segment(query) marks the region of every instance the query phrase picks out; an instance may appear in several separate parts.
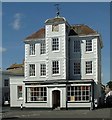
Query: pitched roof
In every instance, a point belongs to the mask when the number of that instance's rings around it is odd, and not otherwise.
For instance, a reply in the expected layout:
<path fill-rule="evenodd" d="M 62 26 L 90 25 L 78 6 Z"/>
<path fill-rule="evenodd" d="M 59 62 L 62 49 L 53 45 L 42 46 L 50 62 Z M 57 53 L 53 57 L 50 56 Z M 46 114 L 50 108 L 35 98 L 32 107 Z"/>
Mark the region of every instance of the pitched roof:
<path fill-rule="evenodd" d="M 9 67 L 8 66 L 7 70 L 19 68 L 23 68 L 23 64 L 15 64 L 17 63 L 13 64 Z"/>
<path fill-rule="evenodd" d="M 27 37 L 26 37 L 25 41 L 29 40 L 30 39 L 36 39 L 34 38 L 38 39 L 41 38 L 45 38 L 45 28 L 42 28 L 40 29 L 36 32 Z"/>
<path fill-rule="evenodd" d="M 7 74 L 14 75 L 24 75 L 24 64 L 15 64 L 17 63 L 11 65 L 11 66 L 6 69 L 6 71 L 9 73 Z"/>
<path fill-rule="evenodd" d="M 72 35 L 85 35 L 96 34 L 98 33 L 91 28 L 86 25 L 82 24 L 78 25 L 73 25 L 71 26 L 72 34 Z M 70 36 L 71 34 L 71 30 L 69 34 Z M 74 30 L 74 34 L 73 33 Z"/>
<path fill-rule="evenodd" d="M 82 24 L 78 25 L 73 25 L 72 24 L 71 29 L 69 33 L 69 36 L 80 35 L 85 35 L 96 34 L 98 33 L 91 28 L 86 25 Z M 25 41 L 29 40 L 30 39 L 31 40 L 36 39 L 45 38 L 45 28 L 42 28 L 40 29 L 36 32 L 27 37 L 26 37 Z M 56 19 L 57 20 L 61 20 L 57 18 L 54 18 L 54 21 Z"/>

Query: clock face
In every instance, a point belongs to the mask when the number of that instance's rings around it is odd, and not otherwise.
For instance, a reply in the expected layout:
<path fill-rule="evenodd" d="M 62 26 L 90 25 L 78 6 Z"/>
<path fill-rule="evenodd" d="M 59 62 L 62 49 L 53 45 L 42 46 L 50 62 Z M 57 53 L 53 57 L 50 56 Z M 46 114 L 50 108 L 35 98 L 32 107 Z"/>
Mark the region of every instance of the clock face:
<path fill-rule="evenodd" d="M 59 25 L 58 24 L 54 24 L 53 26 L 52 24 L 52 31 L 58 32 L 59 30 Z"/>

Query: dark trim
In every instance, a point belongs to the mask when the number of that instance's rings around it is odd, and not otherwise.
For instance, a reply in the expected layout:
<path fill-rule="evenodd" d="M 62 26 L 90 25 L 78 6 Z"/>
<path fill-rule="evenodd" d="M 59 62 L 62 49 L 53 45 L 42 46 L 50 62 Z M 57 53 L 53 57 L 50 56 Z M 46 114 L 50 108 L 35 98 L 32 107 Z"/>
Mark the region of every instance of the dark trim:
<path fill-rule="evenodd" d="M 44 102 L 38 101 L 39 102 L 35 101 L 37 102 L 24 102 L 27 103 L 47 103 L 47 101 L 42 101 Z"/>
<path fill-rule="evenodd" d="M 55 80 L 54 82 L 54 80 L 40 81 L 22 81 L 26 84 L 24 85 L 55 85 L 58 84 L 56 85 L 61 84 L 79 84 L 90 83 L 94 83 L 94 80 L 92 79 L 84 79 L 82 80 Z"/>
<path fill-rule="evenodd" d="M 52 108 L 48 108 L 47 106 L 47 108 L 41 107 L 43 108 L 37 107 L 23 107 L 23 111 L 26 110 L 52 110 Z M 21 111 L 20 107 L 10 107 L 11 110 L 19 110 L 20 109 Z"/>
<path fill-rule="evenodd" d="M 68 110 L 68 86 L 67 85 L 69 84 L 66 84 L 66 110 Z"/>
<path fill-rule="evenodd" d="M 91 87 L 92 85 L 92 98 L 93 108 L 92 109 L 96 108 L 95 107 L 94 100 L 94 83 L 92 83 Z"/>
<path fill-rule="evenodd" d="M 67 110 L 90 110 L 90 107 L 75 107 L 69 108 L 69 106 Z M 60 110 L 66 110 L 66 108 L 60 108 Z"/>
<path fill-rule="evenodd" d="M 25 96 L 25 100 L 26 98 L 25 102 L 26 104 L 27 100 L 27 86 L 26 88 L 25 91 L 26 89 Z"/>

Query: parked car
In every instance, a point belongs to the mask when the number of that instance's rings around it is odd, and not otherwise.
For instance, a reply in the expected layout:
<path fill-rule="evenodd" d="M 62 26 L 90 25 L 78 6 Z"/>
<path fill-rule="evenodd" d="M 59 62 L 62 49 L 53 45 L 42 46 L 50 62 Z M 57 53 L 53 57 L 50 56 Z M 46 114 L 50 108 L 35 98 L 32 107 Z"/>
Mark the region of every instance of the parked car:
<path fill-rule="evenodd" d="M 98 108 L 102 108 L 105 107 L 105 93 L 102 93 L 101 97 L 99 99 L 98 104 Z"/>
<path fill-rule="evenodd" d="M 111 95 L 107 97 L 106 98 L 106 107 L 112 107 L 112 95 Z"/>

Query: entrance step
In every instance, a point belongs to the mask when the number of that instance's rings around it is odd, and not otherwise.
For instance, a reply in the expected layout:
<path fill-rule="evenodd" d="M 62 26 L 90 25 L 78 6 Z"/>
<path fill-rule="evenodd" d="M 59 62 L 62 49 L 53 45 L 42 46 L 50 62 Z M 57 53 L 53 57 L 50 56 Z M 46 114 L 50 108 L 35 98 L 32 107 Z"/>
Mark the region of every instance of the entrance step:
<path fill-rule="evenodd" d="M 60 107 L 58 107 L 53 110 L 60 110 Z"/>

